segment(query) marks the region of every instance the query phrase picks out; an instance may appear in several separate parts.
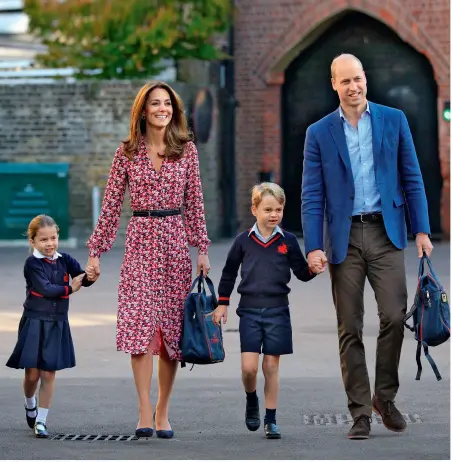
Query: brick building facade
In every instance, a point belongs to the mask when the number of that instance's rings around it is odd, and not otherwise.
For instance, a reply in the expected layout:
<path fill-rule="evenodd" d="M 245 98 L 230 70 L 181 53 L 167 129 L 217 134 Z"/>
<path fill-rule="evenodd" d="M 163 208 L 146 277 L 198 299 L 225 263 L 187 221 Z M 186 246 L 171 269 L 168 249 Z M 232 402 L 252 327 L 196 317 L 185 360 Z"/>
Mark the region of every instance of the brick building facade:
<path fill-rule="evenodd" d="M 53 83 L 23 83 L 19 80 L 13 85 L 0 83 L 0 163 L 69 163 L 69 236 L 78 240 L 77 245 L 83 246 L 85 241 L 92 231 L 92 187 L 97 186 L 103 192 L 115 151 L 128 132 L 130 109 L 138 90 L 145 82 L 140 80 L 126 81 L 79 81 L 72 83 L 57 81 Z M 214 240 L 220 235 L 220 220 L 218 216 L 221 204 L 218 188 L 219 162 L 219 114 L 215 103 L 210 136 L 206 143 L 197 142 L 209 237 Z M 182 98 L 188 111 L 200 88 L 196 85 L 171 83 Z M 126 197 L 116 244 L 123 245 L 126 226 L 131 215 L 128 197 Z M 216 100 L 216 90 L 211 87 L 212 94 Z"/>
<path fill-rule="evenodd" d="M 284 184 L 284 173 L 281 169 L 287 144 L 284 139 L 291 135 L 285 127 L 285 114 L 292 95 L 287 96 L 287 82 L 289 75 L 293 82 L 295 70 L 289 70 L 295 60 L 303 61 L 303 54 L 309 49 L 310 60 L 315 63 L 316 43 L 329 31 L 340 30 L 348 12 L 356 15 L 355 23 L 360 23 L 359 14 L 381 24 L 391 34 L 396 36 L 402 53 L 416 53 L 428 63 L 424 66 L 431 67 L 431 86 L 435 103 L 432 110 L 421 108 L 436 134 L 435 145 L 426 154 L 425 166 L 438 164 L 438 180 L 432 179 L 432 188 L 438 187 L 438 224 L 444 235 L 449 236 L 450 212 L 450 126 L 442 117 L 444 103 L 450 99 L 450 4 L 447 0 L 236 0 L 235 41 L 235 70 L 236 96 L 239 105 L 236 118 L 237 208 L 240 229 L 252 223 L 249 207 L 249 190 L 259 178 L 259 172 L 272 172 L 274 180 Z M 380 64 L 374 62 L 374 76 L 378 75 L 378 66 L 388 66 L 388 73 L 397 72 L 398 58 L 394 57 L 386 44 L 386 49 L 380 53 Z M 336 53 L 357 50 L 354 46 L 343 49 L 332 46 L 330 42 L 331 54 L 322 64 L 325 70 L 324 79 L 329 80 L 328 64 Z M 369 33 L 364 34 L 361 41 L 384 40 L 384 31 L 377 37 L 371 29 L 381 27 L 369 25 Z M 300 158 L 302 157 L 304 136 L 298 136 Z M 353 37 L 346 36 L 345 30 L 342 34 L 344 43 L 353 44 Z M 399 92 L 410 91 L 409 85 L 400 83 Z M 391 105 L 380 100 L 369 92 L 369 99 L 379 103 Z M 313 91 L 310 104 L 315 105 L 318 95 Z M 414 67 L 411 71 L 414 80 L 418 72 Z M 306 74 L 299 72 L 298 81 L 302 80 Z M 299 69 L 308 69 L 301 61 Z M 286 170 L 291 170 L 291 163 L 286 163 Z M 391 80 L 379 86 L 391 85 Z M 422 125 L 418 130 L 422 139 Z M 414 91 L 414 97 L 423 92 Z M 295 131 L 299 128 L 291 126 L 290 130 Z M 282 100 L 286 90 L 286 103 Z M 367 59 L 362 59 L 365 69 Z M 303 112 L 303 102 L 298 109 Z M 422 174 L 428 174 L 426 166 Z M 368 72 L 368 81 L 372 80 L 371 76 Z M 323 58 L 329 54 L 324 51 Z M 301 171 L 299 178 L 301 187 Z"/>

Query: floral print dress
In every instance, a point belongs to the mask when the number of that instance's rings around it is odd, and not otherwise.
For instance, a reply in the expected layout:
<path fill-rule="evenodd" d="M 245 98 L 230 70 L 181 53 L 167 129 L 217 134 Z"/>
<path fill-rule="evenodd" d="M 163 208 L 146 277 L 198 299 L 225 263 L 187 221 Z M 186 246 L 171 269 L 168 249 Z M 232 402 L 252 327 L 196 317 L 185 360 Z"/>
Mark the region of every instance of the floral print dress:
<path fill-rule="evenodd" d="M 117 349 L 132 354 L 146 353 L 150 347 L 153 354 L 158 354 L 163 343 L 171 359 L 181 359 L 179 345 L 182 329 L 185 299 L 190 289 L 192 274 L 192 264 L 188 245 L 198 247 L 198 254 L 207 254 L 210 243 L 206 229 L 203 198 L 197 150 L 193 142 L 186 143 L 183 157 L 178 160 L 164 160 L 158 173 L 147 154 L 143 137 L 132 162 L 122 152 L 121 145 L 117 150 L 112 164 L 98 221 L 94 231 L 87 243 L 89 255 L 97 257 L 111 249 L 115 240 L 126 189 L 128 185 L 132 211 L 182 208 L 183 215 L 164 217 L 131 217 L 127 227 L 124 258 L 120 274 L 116 341 Z"/>

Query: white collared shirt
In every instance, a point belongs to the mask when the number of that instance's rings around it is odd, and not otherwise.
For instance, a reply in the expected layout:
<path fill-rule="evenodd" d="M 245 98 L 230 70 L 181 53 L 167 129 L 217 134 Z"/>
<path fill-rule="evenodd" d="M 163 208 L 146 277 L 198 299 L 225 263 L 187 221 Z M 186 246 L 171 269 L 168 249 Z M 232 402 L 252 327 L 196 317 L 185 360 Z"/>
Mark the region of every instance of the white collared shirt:
<path fill-rule="evenodd" d="M 277 224 L 273 231 L 271 235 L 267 238 L 263 237 L 259 230 L 256 222 L 252 228 L 249 233 L 249 237 L 253 231 L 254 232 L 258 238 L 260 240 L 264 243 L 268 242 L 278 233 L 282 235 L 284 238 L 284 234 L 280 227 Z"/>
<path fill-rule="evenodd" d="M 33 256 L 40 259 L 47 258 L 51 260 L 55 260 L 59 257 L 63 257 L 62 256 L 59 252 L 56 251 L 53 256 L 54 257 L 47 257 L 41 253 L 36 249 L 34 249 L 33 254 Z"/>

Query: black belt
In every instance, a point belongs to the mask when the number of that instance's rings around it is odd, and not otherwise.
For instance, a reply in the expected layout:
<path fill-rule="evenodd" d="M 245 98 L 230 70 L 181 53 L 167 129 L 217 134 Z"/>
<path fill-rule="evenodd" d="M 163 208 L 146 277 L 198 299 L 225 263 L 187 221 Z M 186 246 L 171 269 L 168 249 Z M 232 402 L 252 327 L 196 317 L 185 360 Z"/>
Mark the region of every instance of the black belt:
<path fill-rule="evenodd" d="M 147 210 L 133 211 L 133 216 L 138 217 L 163 217 L 179 215 L 181 214 L 181 209 L 165 209 L 163 210 Z"/>
<path fill-rule="evenodd" d="M 375 222 L 379 222 L 383 221 L 383 217 L 381 213 L 379 212 L 375 212 L 373 213 L 368 213 L 364 214 L 356 215 L 352 217 L 352 222 L 366 223 Z"/>

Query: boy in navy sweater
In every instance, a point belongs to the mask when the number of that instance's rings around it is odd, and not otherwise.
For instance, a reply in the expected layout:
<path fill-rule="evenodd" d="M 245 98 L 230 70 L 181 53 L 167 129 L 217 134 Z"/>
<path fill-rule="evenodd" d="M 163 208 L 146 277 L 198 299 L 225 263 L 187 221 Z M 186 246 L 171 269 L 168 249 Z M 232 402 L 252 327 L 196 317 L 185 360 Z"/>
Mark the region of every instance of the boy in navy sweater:
<path fill-rule="evenodd" d="M 266 412 L 264 422 L 265 437 L 272 439 L 281 439 L 281 433 L 276 421 L 276 411 L 279 387 L 278 376 L 280 355 L 293 353 L 291 323 L 288 303 L 289 283 L 292 270 L 297 278 L 303 281 L 308 281 L 314 278 L 316 274 L 311 272 L 302 253 L 296 237 L 278 226 L 282 219 L 285 202 L 285 194 L 281 187 L 273 183 L 263 183 L 254 187 L 252 193 L 252 212 L 256 219 L 254 227 L 238 235 L 229 251 L 218 289 L 219 305 L 213 316 L 214 323 L 227 322 L 227 308 L 240 265 L 242 278 L 237 290 L 241 296 L 237 312 L 240 319 L 239 330 L 240 334 L 242 367 L 242 379 L 246 394 L 245 424 L 250 431 L 256 431 L 260 426 L 259 402 L 256 392 L 259 353 L 264 353 L 262 365 L 265 382 Z M 320 257 L 314 268 L 315 273 L 321 272 L 322 265 Z"/>

